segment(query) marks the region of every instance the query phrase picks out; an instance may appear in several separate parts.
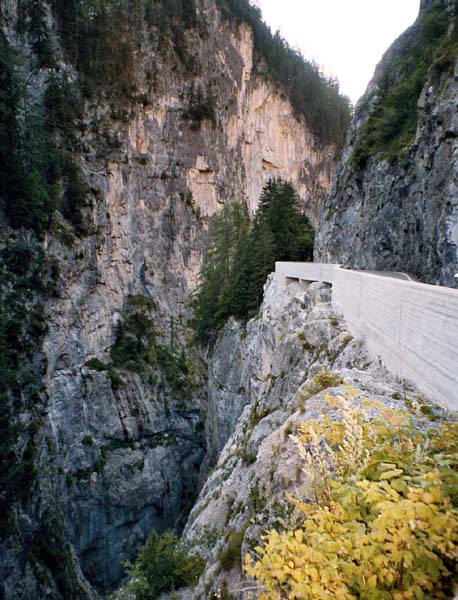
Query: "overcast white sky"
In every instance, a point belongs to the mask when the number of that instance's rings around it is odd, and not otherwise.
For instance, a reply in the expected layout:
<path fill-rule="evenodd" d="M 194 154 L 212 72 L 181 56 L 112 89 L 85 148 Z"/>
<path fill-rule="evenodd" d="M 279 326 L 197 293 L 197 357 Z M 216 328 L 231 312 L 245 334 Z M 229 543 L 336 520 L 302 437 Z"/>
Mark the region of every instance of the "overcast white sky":
<path fill-rule="evenodd" d="M 415 20 L 421 0 L 258 0 L 252 2 L 260 7 L 264 18 L 274 32 L 279 29 L 285 39 L 295 48 L 300 49 L 306 58 L 313 59 L 322 66 L 326 75 L 336 75 L 341 84 L 341 90 L 355 103 L 363 93 L 373 74 L 375 67 L 388 47 Z"/>

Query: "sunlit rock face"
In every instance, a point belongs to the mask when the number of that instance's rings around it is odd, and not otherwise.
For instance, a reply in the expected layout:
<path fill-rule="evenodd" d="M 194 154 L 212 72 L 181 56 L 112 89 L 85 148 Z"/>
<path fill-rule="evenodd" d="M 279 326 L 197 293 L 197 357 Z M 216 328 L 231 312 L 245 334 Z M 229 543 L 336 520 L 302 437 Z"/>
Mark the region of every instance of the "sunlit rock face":
<path fill-rule="evenodd" d="M 252 32 L 247 25 L 230 24 L 221 17 L 213 0 L 197 1 L 198 16 L 206 25 L 205 36 L 191 28 L 184 34 L 196 66 L 186 70 L 171 47 L 159 55 L 151 50 L 146 32 L 142 34 L 134 66 L 136 93 L 123 106 L 97 97 L 86 103 L 75 156 L 94 201 L 84 211 L 88 234 L 66 245 L 59 236 L 48 236 L 42 241 L 48 255 L 58 262 L 57 294 L 46 306 L 47 333 L 43 344 L 47 367 L 44 383 L 47 401 L 36 437 L 38 480 L 32 505 L 22 507 L 23 517 L 18 522 L 22 541 L 38 536 L 38 523 L 45 510 L 56 517 L 59 529 L 68 543 L 69 559 L 64 570 L 72 574 L 80 598 L 97 597 L 97 590 L 111 590 L 123 576 L 122 562 L 132 558 L 153 529 L 182 528 L 204 477 L 201 466 L 214 439 L 208 439 L 206 366 L 198 352 L 189 345 L 190 298 L 197 282 L 210 219 L 227 203 L 245 201 L 253 215 L 262 189 L 271 176 L 290 180 L 299 192 L 301 203 L 313 222 L 317 223 L 320 204 L 329 189 L 335 166 L 336 148 L 320 144 L 275 84 L 255 74 Z M 139 297 L 149 300 L 147 318 L 153 321 L 162 362 L 146 375 L 120 365 L 111 373 L 112 349 L 134 303 Z M 65 598 L 65 585 L 56 584 L 51 567 L 40 572 L 22 564 L 21 541 L 4 551 L 1 591 L 6 598 Z M 5 2 L 4 34 L 26 64 L 31 50 L 15 32 L 20 13 L 16 2 Z M 213 98 L 213 113 L 197 119 L 190 109 L 190 97 L 199 89 Z M 38 107 L 48 73 L 31 71 L 28 83 Z M 64 57 L 51 11 L 44 8 L 60 66 L 64 66 Z M 177 381 L 164 348 L 176 358 L 184 355 L 186 364 Z M 68 65 L 69 78 L 77 77 L 73 67 Z"/>
<path fill-rule="evenodd" d="M 215 59 L 207 64 L 217 102 L 215 123 L 205 120 L 197 124 L 184 116 L 189 85 L 177 73 L 165 75 L 172 65 L 162 64 L 164 80 L 156 93 L 147 97 L 151 105 L 132 110 L 126 123 L 112 121 L 108 133 L 118 147 L 101 161 L 97 159 L 97 141 L 88 136 L 88 151 L 81 161 L 90 185 L 100 191 L 100 200 L 91 212 L 95 233 L 62 258 L 62 296 L 49 310 L 50 332 L 45 343 L 48 362 L 49 417 L 65 473 L 86 473 L 80 481 L 73 482 L 64 493 L 71 536 L 89 580 L 106 588 L 122 576 L 122 560 L 132 556 L 151 530 L 179 527 L 196 491 L 199 470 L 206 448 L 203 425 L 206 411 L 205 381 L 186 402 L 158 384 L 146 386 L 137 376 L 124 375 L 127 384 L 114 394 L 106 374 L 89 372 L 84 363 L 95 356 L 107 364 L 127 295 L 143 295 L 155 300 L 157 328 L 165 344 L 170 344 L 170 318 L 176 319 L 178 343 L 185 344 L 183 329 L 190 315 L 189 298 L 197 282 L 209 219 L 227 202 L 245 200 L 253 214 L 263 186 L 270 177 L 284 177 L 296 185 L 306 210 L 316 222 L 319 203 L 329 187 L 334 164 L 332 148 L 320 148 L 304 124 L 296 119 L 289 104 L 272 85 L 252 77 L 252 35 L 246 26 L 232 30 L 220 23 L 215 12 L 206 49 L 198 48 L 204 62 L 209 60 L 209 47 L 216 52 Z M 100 452 L 105 452 L 102 471 L 89 473 L 100 458 Z M 94 440 L 94 447 L 80 444 L 87 434 Z M 150 441 L 160 434 L 158 443 L 149 449 Z M 163 446 L 161 436 L 171 435 Z"/>
<path fill-rule="evenodd" d="M 412 272 L 427 283 L 456 287 L 458 281 L 454 276 L 458 271 L 458 122 L 456 109 L 458 98 L 458 66 L 456 55 L 456 4 L 447 0 L 437 3 L 426 0 L 422 2 L 419 20 L 392 45 L 378 67 L 365 95 L 358 104 L 332 191 L 322 208 L 316 255 L 317 260 L 340 263 L 349 267 Z M 366 122 L 377 111 L 387 79 L 392 89 L 400 82 L 399 65 L 419 39 L 422 21 L 433 18 L 433 12 L 448 20 L 448 34 L 444 38 L 444 42 L 434 54 L 417 105 L 417 128 L 409 146 L 397 152 L 394 160 L 375 154 L 363 164 L 355 164 L 355 153 L 367 134 Z M 401 102 L 391 110 L 404 110 Z M 455 47 L 454 51 L 446 51 L 447 46 Z"/>

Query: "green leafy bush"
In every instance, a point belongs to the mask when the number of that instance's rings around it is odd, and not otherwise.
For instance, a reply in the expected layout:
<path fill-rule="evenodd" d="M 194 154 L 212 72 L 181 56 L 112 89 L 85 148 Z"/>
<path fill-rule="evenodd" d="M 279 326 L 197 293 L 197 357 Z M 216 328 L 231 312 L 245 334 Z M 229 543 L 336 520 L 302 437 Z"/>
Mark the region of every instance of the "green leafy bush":
<path fill-rule="evenodd" d="M 108 369 L 108 365 L 99 359 L 98 358 L 94 358 L 89 360 L 84 365 L 93 370 L 100 371 L 105 371 Z"/>
<path fill-rule="evenodd" d="M 150 538 L 140 550 L 135 565 L 127 564 L 127 571 L 131 580 L 121 595 L 121 598 L 135 598 L 135 600 L 157 600 L 160 594 L 182 588 L 195 586 L 205 567 L 205 562 L 203 558 L 190 554 L 189 550 L 178 538 L 174 532 L 167 532 L 161 535 L 154 531 Z"/>
<path fill-rule="evenodd" d="M 107 372 L 109 378 L 111 382 L 113 390 L 119 389 L 124 383 L 123 379 L 113 366 L 105 363 L 99 359 L 95 358 L 91 359 L 85 363 L 85 366 L 93 370 L 101 372 Z"/>
<path fill-rule="evenodd" d="M 157 308 L 154 302 L 142 296 L 130 296 L 124 314 L 124 320 L 118 327 L 115 342 L 111 349 L 111 357 L 114 367 L 127 369 L 154 379 L 154 371 L 159 371 L 172 391 L 184 398 L 188 397 L 192 392 L 197 373 L 187 356 L 184 347 L 179 348 L 178 344 L 174 338 L 177 324 L 173 319 L 171 323 L 171 335 L 170 346 L 162 343 L 156 324 L 156 314 Z"/>
<path fill-rule="evenodd" d="M 199 83 L 197 86 L 193 83 L 188 94 L 188 108 L 184 115 L 186 118 L 191 119 L 199 126 L 203 120 L 208 120 L 215 125 L 216 123 L 216 99 L 210 87 L 205 90 Z"/>
<path fill-rule="evenodd" d="M 116 340 L 111 350 L 111 357 L 115 366 L 127 368 L 137 372 L 144 372 L 148 364 L 153 364 L 155 361 L 154 349 L 157 342 L 157 334 L 154 322 L 147 313 L 141 310 L 135 309 L 125 316 L 123 323 L 118 326 Z"/>
<path fill-rule="evenodd" d="M 238 565 L 240 567 L 242 561 L 241 554 L 241 550 L 246 531 L 246 527 L 238 531 L 232 532 L 224 547 L 218 552 L 218 560 L 222 569 L 225 571 L 230 571 L 233 567 Z"/>
<path fill-rule="evenodd" d="M 343 382 L 342 378 L 336 373 L 329 372 L 323 371 L 314 376 L 306 387 L 304 391 L 305 395 L 308 397 L 315 395 L 324 390 L 331 387 L 335 387 L 341 385 Z"/>

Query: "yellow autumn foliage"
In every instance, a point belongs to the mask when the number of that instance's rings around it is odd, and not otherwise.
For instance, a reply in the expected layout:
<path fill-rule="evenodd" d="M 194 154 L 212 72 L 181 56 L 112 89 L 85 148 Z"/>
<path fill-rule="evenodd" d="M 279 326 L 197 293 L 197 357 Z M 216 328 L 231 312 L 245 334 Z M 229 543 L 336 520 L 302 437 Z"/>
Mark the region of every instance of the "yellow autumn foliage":
<path fill-rule="evenodd" d="M 255 549 L 256 558 L 247 556 L 245 566 L 247 574 L 259 582 L 259 600 L 405 600 L 425 600 L 451 597 L 452 584 L 457 575 L 458 553 L 458 424 L 449 422 L 431 425 L 402 411 L 389 408 L 377 402 L 355 400 L 357 393 L 349 389 L 346 397 L 328 398 L 331 410 L 337 408 L 332 419 L 328 415 L 302 426 L 295 440 L 303 462 L 305 492 L 288 498 L 295 507 L 294 518 L 279 531 L 272 530 L 266 534 L 261 545 Z"/>

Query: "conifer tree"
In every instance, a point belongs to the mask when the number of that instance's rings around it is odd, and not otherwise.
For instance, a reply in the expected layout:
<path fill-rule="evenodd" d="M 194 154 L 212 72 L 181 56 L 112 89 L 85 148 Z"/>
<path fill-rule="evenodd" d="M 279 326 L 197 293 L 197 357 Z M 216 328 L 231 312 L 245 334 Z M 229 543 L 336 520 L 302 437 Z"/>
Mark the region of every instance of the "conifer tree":
<path fill-rule="evenodd" d="M 204 343 L 211 341 L 219 328 L 227 320 L 231 314 L 230 310 L 234 265 L 236 258 L 239 254 L 243 240 L 247 238 L 249 227 L 249 220 L 246 207 L 240 204 L 236 204 L 231 207 L 226 206 L 222 213 L 215 218 L 210 229 L 210 242 L 204 256 L 203 267 L 201 274 L 201 281 L 194 300 L 194 325 L 197 340 Z"/>
<path fill-rule="evenodd" d="M 273 236 L 275 260 L 295 261 L 300 260 L 310 260 L 312 256 L 307 256 L 303 246 L 303 238 L 306 231 L 312 231 L 309 221 L 299 210 L 297 193 L 291 184 L 280 179 L 271 179 L 265 187 L 261 196 L 259 208 L 256 215 L 254 226 L 254 233 L 256 238 L 258 225 L 265 220 Z"/>
<path fill-rule="evenodd" d="M 230 289 L 230 296 L 229 301 L 231 314 L 237 319 L 246 320 L 250 311 L 256 305 L 253 292 L 254 287 L 252 278 L 253 268 L 252 239 L 250 233 L 241 243 L 234 262 L 234 267 L 231 274 Z"/>
<path fill-rule="evenodd" d="M 251 244 L 252 270 L 250 279 L 249 294 L 247 300 L 247 317 L 253 315 L 259 307 L 262 301 L 263 291 L 263 287 L 267 277 L 271 272 L 275 270 L 275 263 L 278 255 L 275 235 L 269 222 L 268 215 L 259 210 L 254 221 Z"/>
<path fill-rule="evenodd" d="M 250 229 L 246 206 L 239 204 L 227 207 L 215 218 L 210 231 L 210 242 L 205 254 L 200 286 L 194 299 L 194 325 L 197 341 L 205 344 L 214 342 L 218 331 L 230 316 L 245 321 L 255 316 L 262 302 L 264 285 L 267 277 L 275 268 L 275 261 L 312 260 L 314 232 L 306 216 L 300 212 L 297 194 L 290 183 L 279 180 L 270 180 L 263 190 L 260 205 Z"/>

